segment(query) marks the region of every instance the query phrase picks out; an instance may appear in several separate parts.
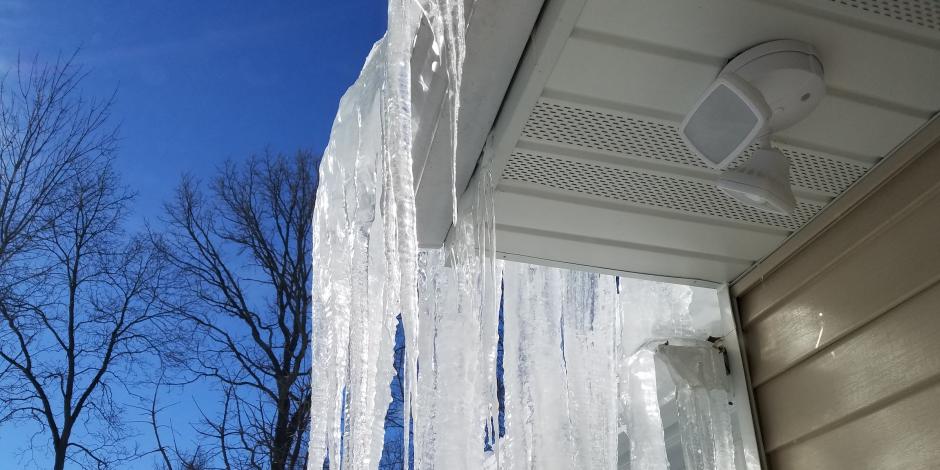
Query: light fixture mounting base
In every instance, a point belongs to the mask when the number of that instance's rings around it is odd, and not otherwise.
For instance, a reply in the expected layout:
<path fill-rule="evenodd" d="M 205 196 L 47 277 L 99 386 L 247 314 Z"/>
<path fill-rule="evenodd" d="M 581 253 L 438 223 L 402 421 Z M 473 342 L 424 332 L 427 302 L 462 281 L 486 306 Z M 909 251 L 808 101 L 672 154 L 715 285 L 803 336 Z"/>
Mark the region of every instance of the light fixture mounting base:
<path fill-rule="evenodd" d="M 823 77 L 823 67 L 816 50 L 812 45 L 798 40 L 783 39 L 763 43 L 746 50 L 735 57 L 723 68 L 719 76 L 731 74 L 738 76 L 759 91 L 770 109 L 771 116 L 767 125 L 769 132 L 776 132 L 789 127 L 804 119 L 819 103 L 825 94 L 825 85 Z"/>

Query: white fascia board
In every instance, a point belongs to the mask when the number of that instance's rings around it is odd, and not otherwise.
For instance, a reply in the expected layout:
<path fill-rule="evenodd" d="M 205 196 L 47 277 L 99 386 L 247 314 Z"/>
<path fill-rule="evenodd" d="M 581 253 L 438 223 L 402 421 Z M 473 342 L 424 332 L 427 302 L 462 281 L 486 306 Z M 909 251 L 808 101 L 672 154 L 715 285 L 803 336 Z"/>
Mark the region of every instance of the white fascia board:
<path fill-rule="evenodd" d="M 543 0 L 468 0 L 468 9 L 472 8 L 468 22 L 466 56 L 462 81 L 455 183 L 458 199 L 465 190 L 481 156 L 482 150 L 542 7 Z M 447 69 L 439 64 L 434 71 L 430 65 L 438 59 L 430 43 L 434 37 L 419 32 L 412 59 L 412 72 L 415 79 L 424 74 L 427 93 L 417 88 L 413 98 L 416 133 L 413 151 L 415 180 L 418 242 L 421 247 L 438 247 L 442 245 L 451 225 L 452 215 L 451 189 L 452 185 L 451 125 L 448 113 L 442 111 L 446 99 Z"/>

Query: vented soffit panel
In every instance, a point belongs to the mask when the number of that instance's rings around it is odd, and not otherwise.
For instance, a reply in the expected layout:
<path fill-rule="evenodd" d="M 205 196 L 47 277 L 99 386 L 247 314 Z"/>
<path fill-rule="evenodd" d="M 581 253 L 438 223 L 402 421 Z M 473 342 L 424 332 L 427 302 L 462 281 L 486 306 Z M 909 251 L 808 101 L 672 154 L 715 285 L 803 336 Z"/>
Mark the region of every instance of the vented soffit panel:
<path fill-rule="evenodd" d="M 548 0 L 493 131 L 494 143 L 487 159 L 497 178 L 497 249 L 504 258 L 601 270 L 719 283 L 729 282 L 777 248 L 919 128 L 940 108 L 940 3 L 931 1 L 794 1 L 720 0 L 694 3 L 683 0 L 589 0 L 566 4 Z M 799 204 L 790 216 L 763 212 L 729 199 L 713 185 L 721 172 L 711 169 L 686 148 L 678 133 L 678 123 L 729 58 L 755 44 L 778 38 L 800 39 L 817 46 L 825 68 L 828 93 L 817 109 L 803 122 L 775 136 L 774 145 L 790 158 L 791 185 Z M 731 164 L 732 169 L 750 158 L 751 148 Z"/>

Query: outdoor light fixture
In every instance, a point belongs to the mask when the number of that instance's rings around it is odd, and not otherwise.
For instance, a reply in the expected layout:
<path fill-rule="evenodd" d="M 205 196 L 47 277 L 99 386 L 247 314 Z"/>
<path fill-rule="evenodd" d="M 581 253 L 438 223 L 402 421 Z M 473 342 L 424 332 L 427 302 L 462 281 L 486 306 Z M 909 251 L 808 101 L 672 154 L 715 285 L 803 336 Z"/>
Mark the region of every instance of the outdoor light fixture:
<path fill-rule="evenodd" d="M 785 155 L 769 144 L 773 133 L 791 126 L 806 117 L 817 105 L 825 93 L 822 65 L 813 46 L 796 40 L 777 40 L 758 45 L 741 53 L 728 63 L 681 123 L 680 134 L 690 149 L 712 167 L 723 170 L 755 141 L 760 143 L 749 162 L 724 173 L 717 186 L 740 202 L 768 211 L 789 214 L 795 207 L 795 200 L 789 185 L 789 163 Z"/>
<path fill-rule="evenodd" d="M 748 162 L 741 166 L 727 171 L 723 174 L 718 183 L 718 187 L 738 201 L 766 211 L 788 214 L 794 210 L 796 202 L 789 184 L 789 160 L 779 150 L 770 146 L 769 141 L 764 141 L 754 152 Z"/>

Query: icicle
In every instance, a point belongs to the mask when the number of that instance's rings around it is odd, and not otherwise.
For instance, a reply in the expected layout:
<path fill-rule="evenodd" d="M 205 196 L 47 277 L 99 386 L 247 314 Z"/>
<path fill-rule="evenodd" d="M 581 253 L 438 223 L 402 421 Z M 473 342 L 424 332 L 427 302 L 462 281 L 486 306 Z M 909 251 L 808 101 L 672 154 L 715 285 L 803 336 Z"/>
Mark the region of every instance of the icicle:
<path fill-rule="evenodd" d="M 574 468 L 574 450 L 567 406 L 563 356 L 561 346 L 561 309 L 562 287 L 560 270 L 506 263 L 504 270 L 505 293 L 504 340 L 506 423 L 507 436 L 502 449 L 503 467 L 509 469 L 550 468 Z"/>
<path fill-rule="evenodd" d="M 429 20 L 438 47 L 443 49 L 448 80 L 447 95 L 448 100 L 446 112 L 450 117 L 450 134 L 451 144 L 450 152 L 452 222 L 456 225 L 458 218 L 458 191 L 463 188 L 456 188 L 456 174 L 458 141 L 461 101 L 461 90 L 464 64 L 466 55 L 466 48 L 467 12 L 464 3 L 469 3 L 472 9 L 474 2 L 461 0 L 426 0 L 425 13 Z"/>
<path fill-rule="evenodd" d="M 410 435 L 407 431 L 411 425 L 411 405 L 414 400 L 413 389 L 417 380 L 417 369 L 419 350 L 417 346 L 418 325 L 417 310 L 417 243 L 412 148 L 413 137 L 411 104 L 412 100 L 411 54 L 420 18 L 419 6 L 412 0 L 389 0 L 387 46 L 390 51 L 386 68 L 387 105 L 385 121 L 385 160 L 390 166 L 390 186 L 394 191 L 390 198 L 393 203 L 388 208 L 395 213 L 397 231 L 395 240 L 397 249 L 389 253 L 388 262 L 397 277 L 396 289 L 397 298 L 388 299 L 389 306 L 396 305 L 402 318 L 406 344 L 405 354 L 404 415 L 403 462 L 409 462 Z"/>
<path fill-rule="evenodd" d="M 362 129 L 377 125 L 380 94 L 383 78 L 381 74 L 384 50 L 378 43 L 371 52 L 358 81 L 341 100 L 330 141 L 320 166 L 320 183 L 315 214 L 313 304 L 313 381 L 310 462 L 313 467 L 320 466 L 328 454 L 335 467 L 343 451 L 341 447 L 345 408 L 343 404 L 349 375 L 350 327 L 354 315 L 360 314 L 358 300 L 369 296 L 360 290 L 370 287 L 363 281 L 363 271 L 368 272 L 370 252 L 362 238 L 369 238 L 376 210 L 378 169 L 380 146 Z"/>
<path fill-rule="evenodd" d="M 400 312 L 414 328 L 416 253 L 411 148 L 410 70 L 411 40 L 414 36 L 416 16 L 410 2 L 401 0 L 389 4 L 389 33 L 373 48 L 357 82 L 344 94 L 321 166 L 314 234 L 313 391 L 311 411 L 310 467 L 319 469 L 327 455 L 333 468 L 365 469 L 375 467 L 382 450 L 382 423 L 390 398 L 388 385 L 392 372 L 392 353 L 396 317 Z"/>

